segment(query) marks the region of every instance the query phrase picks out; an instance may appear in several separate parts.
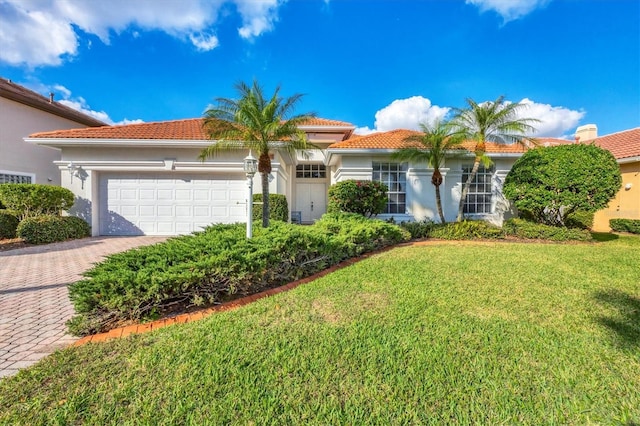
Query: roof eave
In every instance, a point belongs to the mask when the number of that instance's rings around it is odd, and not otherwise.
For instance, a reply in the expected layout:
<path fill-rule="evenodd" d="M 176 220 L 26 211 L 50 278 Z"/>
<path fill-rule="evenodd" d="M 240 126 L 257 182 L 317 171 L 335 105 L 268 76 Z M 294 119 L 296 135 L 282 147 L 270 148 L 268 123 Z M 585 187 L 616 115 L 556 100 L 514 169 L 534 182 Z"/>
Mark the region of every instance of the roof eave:
<path fill-rule="evenodd" d="M 637 156 L 629 157 L 628 157 L 617 159 L 617 162 L 620 164 L 624 164 L 636 162 L 640 162 L 640 155 Z"/>
<path fill-rule="evenodd" d="M 199 148 L 206 147 L 216 142 L 212 140 L 195 140 L 173 139 L 102 139 L 72 138 L 37 138 L 25 137 L 24 142 L 33 143 L 38 145 L 56 147 L 74 147 L 91 146 L 114 147 L 141 147 L 146 148 L 161 147 L 184 148 Z"/>

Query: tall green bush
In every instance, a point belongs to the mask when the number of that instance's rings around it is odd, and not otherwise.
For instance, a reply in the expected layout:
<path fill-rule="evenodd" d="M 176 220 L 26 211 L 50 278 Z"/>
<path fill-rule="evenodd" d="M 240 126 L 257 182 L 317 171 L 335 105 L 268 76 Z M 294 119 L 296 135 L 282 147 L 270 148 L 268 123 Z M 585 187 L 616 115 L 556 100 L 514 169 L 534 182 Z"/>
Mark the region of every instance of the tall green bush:
<path fill-rule="evenodd" d="M 0 211 L 0 239 L 11 239 L 16 237 L 16 232 L 19 221 L 16 216 L 8 212 Z"/>
<path fill-rule="evenodd" d="M 551 147 L 539 147 L 528 151 L 516 161 L 505 180 L 503 193 L 526 216 L 540 223 L 564 226 L 567 216 L 576 211 L 593 212 L 604 208 L 615 195 L 621 186 L 621 177 L 618 164 L 610 152 L 594 145 L 576 144 Z"/>
<path fill-rule="evenodd" d="M 285 195 L 281 194 L 269 194 L 269 220 L 276 220 L 285 222 L 288 221 L 289 215 L 289 209 L 287 200 Z M 254 194 L 253 197 L 254 204 L 252 212 L 252 217 L 254 221 L 261 220 L 263 216 L 263 209 L 264 205 L 262 204 L 263 198 L 263 194 Z"/>
<path fill-rule="evenodd" d="M 344 212 L 351 213 L 356 213 L 366 217 L 370 217 L 384 212 L 388 200 L 387 195 L 388 188 L 384 183 L 376 181 L 358 180 L 345 180 L 330 186 L 328 193 L 329 200 L 327 212 L 332 213 Z"/>
<path fill-rule="evenodd" d="M 5 205 L 7 209 L 15 212 L 19 220 L 40 215 L 60 215 L 62 211 L 66 211 L 72 207 L 74 203 L 74 195 L 70 190 L 57 186 L 37 184 L 2 184 L 0 187 L 0 201 Z"/>

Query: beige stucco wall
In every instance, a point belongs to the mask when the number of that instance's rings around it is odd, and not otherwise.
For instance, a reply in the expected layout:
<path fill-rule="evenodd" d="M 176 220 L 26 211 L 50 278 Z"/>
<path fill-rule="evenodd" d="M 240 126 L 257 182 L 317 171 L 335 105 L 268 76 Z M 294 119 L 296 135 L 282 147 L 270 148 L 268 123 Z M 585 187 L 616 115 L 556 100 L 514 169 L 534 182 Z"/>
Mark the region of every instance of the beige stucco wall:
<path fill-rule="evenodd" d="M 35 175 L 35 183 L 59 185 L 61 176 L 58 168 L 52 162 L 60 159 L 60 150 L 53 148 L 39 146 L 26 142 L 22 139 L 33 133 L 37 132 L 86 127 L 75 122 L 5 98 L 0 98 L 0 170 L 7 172 L 16 172 Z"/>
<path fill-rule="evenodd" d="M 594 231 L 607 232 L 611 230 L 609 226 L 609 220 L 614 218 L 633 219 L 640 219 L 640 160 L 632 163 L 621 164 L 620 167 L 622 178 L 622 187 L 616 195 L 610 202 L 607 208 L 600 211 L 595 214 L 593 227 Z M 627 184 L 630 184 L 630 188 L 626 189 Z"/>

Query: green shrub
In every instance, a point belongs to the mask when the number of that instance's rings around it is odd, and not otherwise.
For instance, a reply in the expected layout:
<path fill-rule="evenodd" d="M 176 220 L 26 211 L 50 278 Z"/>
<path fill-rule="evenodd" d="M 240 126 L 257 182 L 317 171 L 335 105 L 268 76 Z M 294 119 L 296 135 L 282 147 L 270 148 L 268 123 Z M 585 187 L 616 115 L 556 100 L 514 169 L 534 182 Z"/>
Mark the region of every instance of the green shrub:
<path fill-rule="evenodd" d="M 159 244 L 139 248 L 112 255 L 84 274 L 85 278 L 68 287 L 77 315 L 67 325 L 73 334 L 83 335 L 107 330 L 129 320 L 140 320 L 165 311 L 170 306 L 200 305 L 222 302 L 237 294 L 242 295 L 254 293 L 313 274 L 354 255 L 406 240 L 409 235 L 397 226 L 355 215 L 326 215 L 314 225 L 302 227 L 274 220 L 269 228 L 256 227 L 253 239 L 246 240 L 244 224 L 215 225 L 195 234 L 173 238 Z"/>
<path fill-rule="evenodd" d="M 16 237 L 16 232 L 19 221 L 16 216 L 10 213 L 4 211 L 0 211 L 0 239 L 11 239 Z"/>
<path fill-rule="evenodd" d="M 554 226 L 536 223 L 516 218 L 507 220 L 504 224 L 503 228 L 506 234 L 520 238 L 529 239 L 538 239 L 554 241 L 592 241 L 592 235 L 588 230 Z"/>
<path fill-rule="evenodd" d="M 482 220 L 466 220 L 461 222 L 456 222 L 444 224 L 434 224 L 429 236 L 433 238 L 437 238 L 449 240 L 486 239 L 500 239 L 505 237 L 502 229 Z"/>
<path fill-rule="evenodd" d="M 289 209 L 286 196 L 282 194 L 269 194 L 269 220 L 288 221 L 289 217 Z M 262 194 L 254 194 L 253 199 L 254 203 L 261 203 L 259 204 L 254 204 L 252 212 L 253 221 L 262 221 L 263 206 L 262 201 Z"/>
<path fill-rule="evenodd" d="M 612 230 L 619 232 L 627 232 L 636 234 L 640 234 L 640 220 L 636 219 L 611 219 L 609 222 Z"/>
<path fill-rule="evenodd" d="M 344 212 L 351 213 L 356 213 L 366 217 L 370 217 L 384 212 L 388 200 L 387 195 L 388 188 L 384 183 L 376 181 L 356 180 L 345 180 L 337 183 L 331 186 L 328 191 L 329 202 L 327 212 L 332 213 Z"/>
<path fill-rule="evenodd" d="M 575 212 L 568 214 L 564 222 L 565 226 L 569 228 L 575 228 L 579 229 L 590 230 L 593 226 L 594 216 L 594 212 L 579 211 L 575 211 Z"/>
<path fill-rule="evenodd" d="M 552 225 L 566 225 L 565 221 L 568 215 L 576 211 L 594 212 L 604 208 L 620 189 L 621 183 L 620 169 L 614 156 L 608 151 L 594 145 L 573 144 L 550 147 L 539 147 L 528 151 L 516 161 L 505 179 L 503 190 L 504 196 L 512 202 L 518 210 L 537 222 Z"/>
<path fill-rule="evenodd" d="M 19 220 L 40 215 L 59 215 L 61 211 L 70 209 L 74 203 L 74 194 L 68 189 L 56 186 L 37 184 L 2 184 L 0 187 L 0 201 L 10 210 L 15 211 Z"/>
<path fill-rule="evenodd" d="M 401 222 L 400 225 L 401 227 L 409 232 L 411 236 L 411 239 L 420 239 L 430 237 L 431 233 L 436 225 L 435 223 L 429 220 L 423 220 L 425 221 L 407 222 Z"/>
<path fill-rule="evenodd" d="M 17 236 L 24 239 L 28 244 L 45 244 L 62 241 L 87 237 L 91 234 L 89 225 L 82 219 L 75 217 L 64 217 L 52 215 L 42 215 L 35 217 L 30 217 L 25 219 L 20 222 L 17 228 Z"/>

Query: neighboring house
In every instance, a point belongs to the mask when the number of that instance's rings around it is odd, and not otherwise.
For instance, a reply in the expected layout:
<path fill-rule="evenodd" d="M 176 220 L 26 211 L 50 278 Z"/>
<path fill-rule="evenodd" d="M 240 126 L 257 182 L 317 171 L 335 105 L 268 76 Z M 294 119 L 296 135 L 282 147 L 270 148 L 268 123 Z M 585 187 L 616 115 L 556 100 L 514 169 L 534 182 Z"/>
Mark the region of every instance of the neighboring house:
<path fill-rule="evenodd" d="M 69 129 L 84 126 L 105 126 L 105 123 L 58 103 L 53 100 L 53 95 L 47 98 L 1 77 L 0 80 L 0 183 L 38 183 L 60 185 L 60 172 L 54 161 L 60 160 L 61 154 L 59 149 L 34 145 L 26 142 L 22 139 L 31 133 L 57 129 Z"/>
<path fill-rule="evenodd" d="M 597 231 L 610 231 L 609 220 L 614 218 L 633 219 L 640 220 L 640 127 L 599 137 L 597 135 L 597 129 L 594 125 L 590 125 L 589 134 L 580 137 L 580 143 L 592 143 L 610 151 L 614 156 L 619 164 L 622 177 L 622 187 L 616 195 L 610 202 L 607 208 L 595 213 L 593 229 Z"/>

